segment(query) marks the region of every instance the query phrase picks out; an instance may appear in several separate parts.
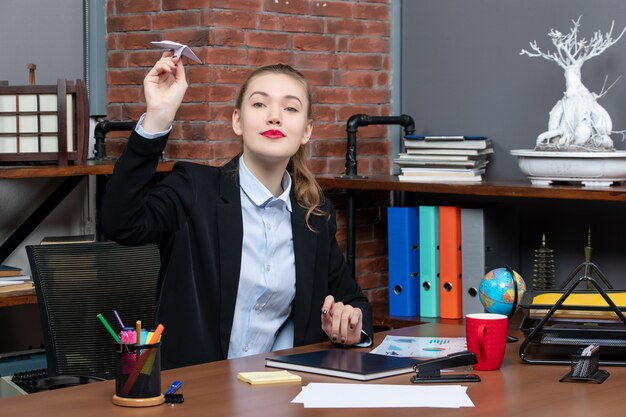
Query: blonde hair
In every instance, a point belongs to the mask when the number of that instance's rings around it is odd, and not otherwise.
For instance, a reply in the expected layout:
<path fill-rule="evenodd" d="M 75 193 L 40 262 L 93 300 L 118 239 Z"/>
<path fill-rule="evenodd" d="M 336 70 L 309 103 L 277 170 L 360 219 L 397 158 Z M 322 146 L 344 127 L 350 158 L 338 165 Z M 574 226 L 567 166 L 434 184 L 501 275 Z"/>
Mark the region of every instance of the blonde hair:
<path fill-rule="evenodd" d="M 310 215 L 322 216 L 326 217 L 330 214 L 321 209 L 323 194 L 308 165 L 308 144 L 301 145 L 297 152 L 291 157 L 287 167 L 287 170 L 292 177 L 294 194 L 298 205 L 306 209 L 306 215 L 305 219 L 309 229 L 314 230 L 311 226 L 310 221 Z M 305 90 L 308 102 L 307 107 L 307 118 L 312 120 L 312 94 L 311 89 L 303 74 L 292 67 L 284 64 L 276 64 L 260 67 L 250 73 L 243 83 L 241 87 L 235 103 L 236 108 L 240 111 L 246 91 L 252 79 L 258 76 L 266 74 L 281 74 L 286 75 L 301 83 Z"/>

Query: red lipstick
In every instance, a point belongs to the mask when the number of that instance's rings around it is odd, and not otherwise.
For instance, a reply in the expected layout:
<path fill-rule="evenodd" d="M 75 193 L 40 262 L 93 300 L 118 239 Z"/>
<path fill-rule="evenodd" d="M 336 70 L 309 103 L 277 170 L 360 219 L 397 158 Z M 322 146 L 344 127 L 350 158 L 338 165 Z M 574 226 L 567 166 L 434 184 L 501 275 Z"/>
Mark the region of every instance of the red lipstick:
<path fill-rule="evenodd" d="M 278 130 L 268 130 L 261 133 L 264 136 L 271 139 L 279 139 L 285 137 L 285 134 Z"/>

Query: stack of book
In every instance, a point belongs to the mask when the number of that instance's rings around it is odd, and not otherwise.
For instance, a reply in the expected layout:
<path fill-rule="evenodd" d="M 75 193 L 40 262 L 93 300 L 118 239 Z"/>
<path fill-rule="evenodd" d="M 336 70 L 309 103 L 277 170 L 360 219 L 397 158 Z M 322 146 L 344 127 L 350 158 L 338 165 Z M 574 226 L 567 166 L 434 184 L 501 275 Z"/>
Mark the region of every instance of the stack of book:
<path fill-rule="evenodd" d="M 488 155 L 493 153 L 492 141 L 483 136 L 435 136 L 413 135 L 405 137 L 404 142 L 406 152 L 400 153 L 394 161 L 401 169 L 401 173 L 398 177 L 400 181 L 429 182 L 441 181 L 446 182 L 481 182 L 488 162 Z"/>
<path fill-rule="evenodd" d="M 0 294 L 2 293 L 33 288 L 32 287 L 32 281 L 30 275 L 23 275 L 21 268 L 11 266 L 3 264 L 0 264 Z"/>

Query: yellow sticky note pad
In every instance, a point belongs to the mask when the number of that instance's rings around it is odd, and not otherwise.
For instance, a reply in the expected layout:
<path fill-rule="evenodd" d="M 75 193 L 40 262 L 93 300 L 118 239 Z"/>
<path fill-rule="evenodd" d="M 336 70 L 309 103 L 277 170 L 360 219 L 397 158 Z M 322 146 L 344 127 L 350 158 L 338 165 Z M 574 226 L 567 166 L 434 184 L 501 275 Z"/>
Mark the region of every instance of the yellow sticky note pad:
<path fill-rule="evenodd" d="M 282 383 L 295 382 L 301 382 L 301 378 L 299 375 L 293 374 L 287 371 L 266 371 L 262 372 L 238 372 L 238 379 L 253 385 Z"/>

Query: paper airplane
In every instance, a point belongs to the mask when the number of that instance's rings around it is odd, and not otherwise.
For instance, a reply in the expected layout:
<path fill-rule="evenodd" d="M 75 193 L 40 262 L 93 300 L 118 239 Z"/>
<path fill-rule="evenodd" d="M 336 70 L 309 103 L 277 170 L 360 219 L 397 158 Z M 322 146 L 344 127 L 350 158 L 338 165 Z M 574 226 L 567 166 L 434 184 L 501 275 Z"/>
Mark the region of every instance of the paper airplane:
<path fill-rule="evenodd" d="M 161 48 L 174 50 L 174 55 L 180 57 L 184 55 L 185 56 L 198 63 L 202 63 L 202 62 L 187 45 L 182 44 L 172 41 L 165 40 L 163 41 L 155 41 L 149 42 Z"/>

